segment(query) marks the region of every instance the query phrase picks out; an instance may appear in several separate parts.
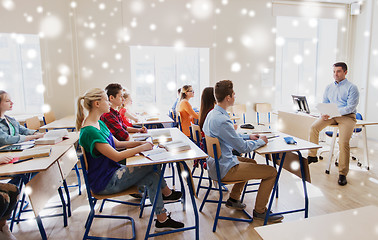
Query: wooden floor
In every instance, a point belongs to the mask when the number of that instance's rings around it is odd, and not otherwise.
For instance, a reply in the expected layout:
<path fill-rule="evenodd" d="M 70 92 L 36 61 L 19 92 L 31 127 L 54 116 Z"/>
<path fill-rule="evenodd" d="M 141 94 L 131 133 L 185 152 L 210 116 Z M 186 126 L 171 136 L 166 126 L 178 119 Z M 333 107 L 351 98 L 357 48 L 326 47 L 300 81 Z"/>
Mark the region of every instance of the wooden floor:
<path fill-rule="evenodd" d="M 378 167 L 378 161 L 375 155 L 378 150 L 378 143 L 369 142 L 370 172 L 357 166 L 356 161 L 351 161 L 347 185 L 342 187 L 337 184 L 338 174 L 337 168 L 332 164 L 331 175 L 324 174 L 326 160 L 310 165 L 312 184 L 308 184 L 310 200 L 309 217 L 371 205 L 378 205 Z M 72 202 L 72 215 L 69 219 L 69 225 L 64 229 L 62 217 L 42 219 L 49 239 L 56 240 L 60 239 L 71 240 L 82 239 L 84 232 L 84 224 L 89 212 L 88 202 L 86 198 L 85 189 L 83 189 L 83 195 L 78 196 L 77 188 L 71 188 Z M 207 204 L 200 216 L 200 238 L 208 240 L 215 239 L 262 239 L 253 228 L 262 225 L 263 221 L 255 220 L 252 224 L 219 220 L 216 234 L 211 231 L 216 209 L 216 204 Z M 284 170 L 279 186 L 280 196 L 274 203 L 273 211 L 281 211 L 303 206 L 303 195 L 301 191 L 301 181 L 296 177 Z M 121 237 L 130 237 L 130 225 L 118 220 L 102 220 L 94 221 L 91 233 L 98 236 Z M 146 209 L 142 218 L 138 219 L 139 208 L 108 203 L 103 213 L 124 214 L 132 216 L 136 221 L 137 239 L 144 239 L 146 226 L 151 209 Z M 35 220 L 30 220 L 16 225 L 14 229 L 14 235 L 20 240 L 41 239 Z M 167 205 L 167 210 L 171 212 L 174 219 L 184 221 L 186 225 L 192 225 L 194 221 L 190 201 L 188 203 L 186 212 L 182 211 L 182 205 L 178 203 Z M 183 232 L 164 236 L 156 239 L 194 239 L 194 231 Z M 254 207 L 255 193 L 251 193 L 246 196 L 247 211 L 252 212 Z M 303 213 L 285 215 L 284 222 L 296 220 L 303 218 Z M 238 213 L 223 206 L 221 212 L 226 215 L 242 216 Z M 353 149 L 352 152 L 358 157 L 362 158 L 362 149 Z M 199 206 L 204 195 L 205 191 L 201 190 L 196 206 Z M 72 172 L 67 181 L 76 183 L 76 177 Z M 58 199 L 51 199 L 51 204 L 58 203 Z M 258 161 L 264 163 L 263 159 L 259 156 Z M 217 192 L 209 196 L 216 198 Z M 277 240 L 281 234 L 277 232 Z M 224 193 L 225 199 L 229 193 Z M 167 184 L 171 184 L 169 179 Z"/>

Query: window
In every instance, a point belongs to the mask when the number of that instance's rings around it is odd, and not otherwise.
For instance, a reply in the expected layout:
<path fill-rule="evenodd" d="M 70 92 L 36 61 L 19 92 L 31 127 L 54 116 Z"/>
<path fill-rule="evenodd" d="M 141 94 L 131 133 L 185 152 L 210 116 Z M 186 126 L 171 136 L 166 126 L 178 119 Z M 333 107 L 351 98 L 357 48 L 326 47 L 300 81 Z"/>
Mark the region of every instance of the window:
<path fill-rule="evenodd" d="M 151 113 L 166 113 L 172 106 L 177 96 L 177 89 L 185 85 L 192 85 L 195 92 L 195 97 L 191 100 L 192 106 L 199 106 L 200 102 L 200 90 L 209 85 L 209 49 L 205 48 L 188 48 L 178 49 L 171 47 L 131 47 L 130 51 L 131 59 L 131 76 L 133 103 L 135 108 L 139 111 L 145 111 Z"/>
<path fill-rule="evenodd" d="M 11 96 L 12 101 L 14 102 L 12 114 L 35 114 L 42 113 L 42 107 L 44 103 L 43 90 L 44 92 L 41 71 L 41 62 L 39 38 L 38 35 L 18 34 L 8 34 L 0 33 L 0 89 L 7 91 Z"/>
<path fill-rule="evenodd" d="M 318 102 L 322 102 L 322 97 L 325 87 L 333 81 L 332 74 L 332 66 L 336 59 L 338 19 L 315 19 L 296 17 L 277 16 L 276 69 L 276 87 L 277 91 L 276 106 L 284 109 L 293 106 L 291 95 L 302 95 L 306 96 L 310 106 L 310 110 L 314 110 L 314 105 Z"/>

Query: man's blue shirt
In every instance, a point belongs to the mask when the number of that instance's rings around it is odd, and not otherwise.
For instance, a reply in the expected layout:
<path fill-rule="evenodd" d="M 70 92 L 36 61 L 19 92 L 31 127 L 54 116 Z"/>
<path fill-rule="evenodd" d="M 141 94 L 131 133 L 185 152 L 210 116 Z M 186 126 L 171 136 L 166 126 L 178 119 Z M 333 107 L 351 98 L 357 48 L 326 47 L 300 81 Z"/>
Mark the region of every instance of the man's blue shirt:
<path fill-rule="evenodd" d="M 211 137 L 215 137 L 219 140 L 221 151 L 221 155 L 219 159 L 220 170 L 220 174 L 221 180 L 232 167 L 239 164 L 239 162 L 236 156 L 231 153 L 233 149 L 241 153 L 251 152 L 261 146 L 265 145 L 264 141 L 260 139 L 255 141 L 245 141 L 249 139 L 249 135 L 245 134 L 239 134 L 235 131 L 233 123 L 230 118 L 227 112 L 220 106 L 216 105 L 214 109 L 209 112 L 205 120 L 203 128 L 204 134 Z M 213 179 L 217 179 L 215 163 L 213 158 L 209 157 L 207 161 L 208 169 L 209 176 Z"/>
<path fill-rule="evenodd" d="M 359 102 L 359 92 L 357 86 L 353 84 L 346 79 L 345 79 L 338 83 L 336 81 L 328 85 L 325 90 L 323 97 L 323 103 L 335 103 L 339 110 L 341 115 L 346 115 L 352 113 L 357 113 L 356 108 Z"/>

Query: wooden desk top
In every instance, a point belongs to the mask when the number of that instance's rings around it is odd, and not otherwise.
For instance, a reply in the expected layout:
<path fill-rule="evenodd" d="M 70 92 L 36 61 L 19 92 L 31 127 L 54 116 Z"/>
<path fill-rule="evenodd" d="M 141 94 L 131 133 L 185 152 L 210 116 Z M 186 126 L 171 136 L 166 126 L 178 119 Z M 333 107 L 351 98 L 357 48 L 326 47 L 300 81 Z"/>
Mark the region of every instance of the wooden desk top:
<path fill-rule="evenodd" d="M 50 123 L 40 127 L 42 129 L 47 129 L 64 128 L 75 128 L 76 126 L 76 117 L 73 115 L 71 115 L 58 120 L 56 120 Z"/>
<path fill-rule="evenodd" d="M 45 170 L 55 161 L 62 155 L 74 144 L 78 141 L 79 137 L 79 132 L 70 132 L 68 136 L 69 138 L 55 145 L 50 145 L 52 149 L 50 156 L 45 158 L 39 158 L 23 162 L 24 163 L 10 164 L 0 165 L 0 176 L 25 173 L 32 172 L 36 172 Z M 7 155 L 16 156 L 21 152 L 2 152 L 0 155 Z M 33 148 L 43 147 L 49 145 L 37 145 Z"/>
<path fill-rule="evenodd" d="M 68 149 L 72 147 L 72 145 L 54 145 L 56 146 L 52 146 L 51 153 L 49 157 L 38 158 L 15 164 L 6 164 L 0 165 L 0 176 L 10 175 L 15 174 L 20 174 L 34 172 L 38 172 L 43 171 L 47 169 L 65 153 Z M 10 153 L 0 153 L 3 154 L 7 154 L 15 156 L 17 156 L 17 152 L 12 152 Z"/>
<path fill-rule="evenodd" d="M 360 208 L 308 218 L 297 221 L 287 222 L 257 227 L 255 229 L 264 240 L 295 240 L 314 239 L 351 240 L 361 239 L 368 240 L 377 239 L 378 237 L 376 216 L 378 215 L 378 206 L 368 206 Z"/>
<path fill-rule="evenodd" d="M 320 148 L 321 148 L 321 146 L 301 139 L 296 137 L 293 137 L 297 144 L 288 144 L 284 141 L 284 137 L 291 136 L 286 134 L 279 132 L 276 133 L 280 136 L 275 138 L 269 139 L 269 140 L 268 144 L 262 147 L 255 150 L 256 153 L 261 154 L 268 154 L 277 153 L 288 152 L 313 149 Z"/>
<path fill-rule="evenodd" d="M 162 115 L 155 116 L 159 118 L 160 119 L 147 121 L 146 118 L 151 117 L 153 116 L 142 116 L 138 122 L 134 122 L 134 124 L 151 124 L 168 123 L 172 123 L 174 122 L 172 118 L 171 118 L 167 115 L 164 114 Z"/>
<path fill-rule="evenodd" d="M 151 160 L 141 155 L 138 155 L 127 159 L 127 166 L 139 166 L 159 164 L 172 162 L 176 162 L 190 160 L 208 158 L 207 154 L 205 153 L 195 144 L 184 134 L 177 128 L 166 128 L 162 129 L 152 129 L 148 132 L 154 132 L 170 130 L 173 141 L 177 141 L 179 140 L 184 142 L 190 145 L 191 150 L 184 151 L 177 153 L 171 153 L 167 159 L 156 161 Z"/>

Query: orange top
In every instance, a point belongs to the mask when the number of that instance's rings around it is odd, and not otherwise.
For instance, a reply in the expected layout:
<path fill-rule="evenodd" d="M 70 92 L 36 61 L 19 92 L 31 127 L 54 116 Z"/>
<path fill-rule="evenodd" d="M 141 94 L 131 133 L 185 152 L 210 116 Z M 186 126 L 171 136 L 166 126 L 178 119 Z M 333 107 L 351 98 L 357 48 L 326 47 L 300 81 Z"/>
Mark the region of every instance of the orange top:
<path fill-rule="evenodd" d="M 198 114 L 194 111 L 190 103 L 185 99 L 184 99 L 179 103 L 178 112 L 180 113 L 181 119 L 182 132 L 187 136 L 190 137 L 190 130 L 189 128 L 193 119 L 197 119 L 199 118 Z"/>

